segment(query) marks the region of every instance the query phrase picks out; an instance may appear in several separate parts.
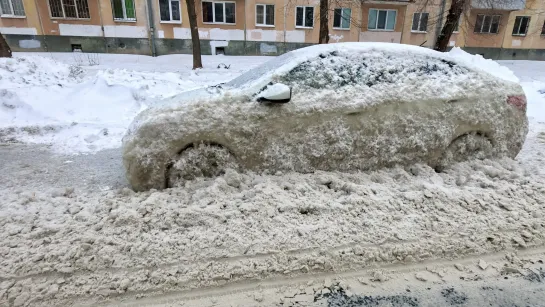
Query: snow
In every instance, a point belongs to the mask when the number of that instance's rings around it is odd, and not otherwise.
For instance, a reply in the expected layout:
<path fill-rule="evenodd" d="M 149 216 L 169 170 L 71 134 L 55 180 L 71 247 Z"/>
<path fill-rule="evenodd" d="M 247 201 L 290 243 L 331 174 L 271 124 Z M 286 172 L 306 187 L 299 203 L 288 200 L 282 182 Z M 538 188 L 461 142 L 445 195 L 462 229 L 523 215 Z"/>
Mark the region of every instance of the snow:
<path fill-rule="evenodd" d="M 144 56 L 100 54 L 86 56 L 81 54 L 65 53 L 15 53 L 13 59 L 0 59 L 0 140 L 7 141 L 50 145 L 55 152 L 72 154 L 83 153 L 92 153 L 100 150 L 119 147 L 123 136 L 128 126 L 137 114 L 157 102 L 185 91 L 230 80 L 244 71 L 270 58 L 267 57 L 246 57 L 242 66 L 237 62 L 244 58 L 214 57 L 202 57 L 206 68 L 195 71 L 191 70 L 192 57 L 185 55 L 176 55 L 153 58 Z M 228 70 L 220 63 L 230 66 Z"/>
<path fill-rule="evenodd" d="M 475 265 L 469 266 L 468 262 L 488 254 L 509 261 L 509 269 L 527 272 L 523 252 L 543 256 L 545 204 L 545 94 L 545 62 L 500 62 L 515 72 L 527 94 L 530 132 L 518 158 L 463 162 L 443 173 L 437 173 L 427 165 L 418 164 L 369 172 L 317 172 L 313 174 L 285 173 L 262 175 L 231 170 L 216 178 L 191 180 L 182 188 L 136 193 L 127 188 L 101 191 L 89 190 L 71 183 L 59 191 L 28 185 L 29 178 L 42 171 L 48 176 L 65 176 L 80 157 L 61 157 L 67 168 L 49 169 L 38 161 L 26 166 L 20 161 L 10 163 L 24 175 L 13 179 L 9 173 L 0 172 L 0 198 L 0 305 L 45 306 L 144 304 L 184 304 L 183 300 L 202 298 L 203 306 L 233 303 L 221 295 L 238 292 L 240 285 L 252 284 L 264 291 L 287 280 L 303 280 L 304 274 L 315 280 L 314 284 L 284 286 L 271 296 L 292 298 L 307 288 L 329 286 L 332 281 L 322 283 L 320 276 L 351 274 L 363 269 L 376 270 L 373 277 L 361 281 L 384 291 L 406 291 L 383 282 L 396 277 L 384 272 L 394 267 L 414 274 L 407 266 L 415 262 L 429 271 L 418 275 L 429 281 L 426 286 L 445 285 L 449 279 L 472 280 L 484 278 Z M 229 80 L 264 59 L 249 57 L 204 57 L 209 67 L 195 73 L 190 72 L 191 57 L 176 56 L 154 59 L 136 56 L 102 55 L 99 67 L 84 66 L 81 80 L 72 80 L 63 63 L 72 63 L 72 54 L 44 54 L 56 60 L 48 65 L 53 73 L 28 71 L 29 63 L 22 63 L 18 75 L 3 69 L 1 83 L 15 86 L 2 92 L 1 127 L 18 127 L 29 136 L 28 143 L 51 142 L 58 152 L 91 152 L 100 148 L 119 146 L 119 139 L 110 132 L 119 129 L 141 108 L 149 107 L 157 97 L 190 87 Z M 457 266 L 466 271 L 461 277 L 447 270 L 445 279 L 433 271 L 447 258 L 464 263 Z M 43 87 L 24 87 L 21 75 L 33 82 L 45 82 Z M 216 69 L 217 60 L 231 63 L 234 71 Z M 95 150 L 83 139 L 96 131 Z M 487 259 L 488 272 L 505 267 Z M 57 135 L 59 139 L 39 140 L 41 133 Z M 163 76 L 169 69 L 182 77 Z M 67 128 L 75 117 L 83 123 Z M 32 57 L 25 59 L 38 63 L 49 61 Z M 156 296 L 180 293 L 187 297 Z M 183 62 L 186 67 L 176 66 L 171 62 Z M 110 167 L 106 160 L 95 164 Z M 29 124 L 47 131 L 34 131 Z M 93 102 L 101 106 L 94 109 L 88 105 Z"/>
<path fill-rule="evenodd" d="M 0 59 L 0 140 L 5 141 L 52 145 L 51 149 L 59 153 L 75 154 L 80 153 L 92 153 L 103 149 L 120 147 L 123 135 L 133 118 L 141 111 L 167 98 L 189 90 L 228 81 L 251 69 L 272 59 L 271 57 L 255 57 L 203 56 L 205 69 L 191 71 L 192 59 L 190 55 L 169 55 L 155 58 L 137 55 L 61 53 L 14 53 L 14 59 Z M 539 91 L 545 89 L 545 79 L 539 73 L 544 70 L 543 63 L 527 61 L 501 62 L 502 66 L 493 61 L 469 55 L 457 47 L 443 57 L 480 68 L 509 81 L 519 80 L 511 72 L 532 72 L 531 77 L 520 77 L 528 99 L 528 115 L 534 122 L 545 121 L 543 95 Z M 386 44 L 388 49 L 397 52 L 404 52 L 410 48 L 426 54 L 434 54 L 431 50 L 395 44 Z M 231 68 L 226 70 L 222 64 Z M 271 67 L 266 65 L 265 71 Z"/>
<path fill-rule="evenodd" d="M 347 43 L 316 45 L 298 49 L 280 56 L 227 83 L 232 88 L 245 88 L 249 91 L 255 91 L 263 87 L 275 76 L 286 74 L 298 65 L 312 58 L 337 52 L 341 52 L 349 57 L 354 59 L 361 58 L 363 54 L 369 55 L 374 63 L 379 69 L 395 70 L 402 60 L 409 61 L 414 57 L 441 60 L 445 62 L 453 62 L 459 64 L 459 70 L 463 66 L 490 74 L 507 81 L 518 82 L 518 78 L 508 69 L 493 61 L 485 59 L 480 56 L 471 55 L 456 47 L 448 53 L 440 53 L 430 49 L 410 45 L 383 43 L 358 43 L 351 42 Z M 410 73 L 405 71 L 396 75 L 407 78 Z M 324 60 L 324 66 L 316 69 L 323 73 L 320 69 L 327 69 L 329 65 Z M 358 62 L 348 63 L 354 69 Z M 409 53 L 412 57 L 406 57 Z"/>

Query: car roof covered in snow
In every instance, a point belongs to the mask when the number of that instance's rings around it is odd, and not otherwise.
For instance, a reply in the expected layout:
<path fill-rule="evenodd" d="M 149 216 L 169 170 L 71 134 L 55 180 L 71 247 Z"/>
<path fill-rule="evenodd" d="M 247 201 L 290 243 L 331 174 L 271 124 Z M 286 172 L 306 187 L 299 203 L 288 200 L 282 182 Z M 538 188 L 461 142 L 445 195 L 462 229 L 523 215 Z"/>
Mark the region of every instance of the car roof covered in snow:
<path fill-rule="evenodd" d="M 518 78 L 507 68 L 500 65 L 494 61 L 485 59 L 479 55 L 471 55 L 458 48 L 454 48 L 449 52 L 443 53 L 427 48 L 411 45 L 388 43 L 364 42 L 349 42 L 347 43 L 323 44 L 310 46 L 292 51 L 284 54 L 253 69 L 230 81 L 226 85 L 233 88 L 263 86 L 272 76 L 287 73 L 301 63 L 326 53 L 336 52 L 335 51 L 345 54 L 378 53 L 382 52 L 389 55 L 399 55 L 400 60 L 406 61 L 410 61 L 411 56 L 430 57 L 455 63 L 477 71 L 482 71 L 499 78 L 509 81 L 518 82 Z M 391 58 L 387 60 L 391 63 Z"/>

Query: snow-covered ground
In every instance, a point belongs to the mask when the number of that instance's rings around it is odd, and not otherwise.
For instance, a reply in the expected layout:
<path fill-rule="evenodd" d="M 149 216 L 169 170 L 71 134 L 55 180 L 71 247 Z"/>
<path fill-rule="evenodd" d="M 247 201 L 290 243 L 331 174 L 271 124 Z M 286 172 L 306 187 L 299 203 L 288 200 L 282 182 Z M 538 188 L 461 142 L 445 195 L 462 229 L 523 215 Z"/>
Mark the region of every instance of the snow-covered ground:
<path fill-rule="evenodd" d="M 245 71 L 270 59 L 269 57 L 237 57 L 203 56 L 204 69 L 191 71 L 192 57 L 187 55 L 172 55 L 155 58 L 136 55 L 119 55 L 109 54 L 91 55 L 68 53 L 43 53 L 35 54 L 15 53 L 13 59 L 0 59 L 0 140 L 7 141 L 40 144 L 51 144 L 54 151 L 61 153 L 88 153 L 120 146 L 122 137 L 133 118 L 141 111 L 160 99 L 169 97 L 181 92 L 230 80 Z"/>
<path fill-rule="evenodd" d="M 495 277 L 511 290 L 532 285 L 531 291 L 510 291 L 532 295 L 533 300 L 503 301 L 506 305 L 536 305 L 543 300 L 545 271 L 541 270 L 545 252 L 545 92 L 545 62 L 501 62 L 515 72 L 529 99 L 530 132 L 518 160 L 469 161 L 441 174 L 424 165 L 371 172 L 257 175 L 229 172 L 219 178 L 195 180 L 183 188 L 135 193 L 119 184 L 115 189 L 105 187 L 121 164 L 116 150 L 102 151 L 97 155 L 57 156 L 28 145 L 3 145 L 0 152 L 0 306 L 53 306 L 110 304 L 115 305 L 210 306 L 309 305 L 341 287 L 344 296 L 357 292 L 379 294 L 383 297 L 408 299 L 408 306 L 413 306 L 409 287 L 437 288 L 440 301 L 449 306 L 465 301 L 471 306 L 483 305 L 450 286 L 462 282 L 466 288 L 493 289 L 486 281 Z M 151 58 L 139 56 L 99 55 L 100 65 L 77 68 L 68 66 L 84 60 L 71 54 L 43 54 L 44 60 L 17 53 L 15 59 L 0 63 L 0 141 L 50 144 L 55 153 L 89 153 L 106 148 L 117 148 L 125 128 L 135 114 L 156 100 L 184 90 L 228 80 L 269 58 L 247 57 L 204 57 L 205 70 L 191 72 L 191 57 L 182 55 Z M 86 180 L 96 182 L 87 189 L 78 183 Z M 235 301 L 217 296 L 238 295 Z M 231 65 L 230 69 L 217 68 L 219 63 Z M 37 67 L 48 67 L 48 73 Z"/>

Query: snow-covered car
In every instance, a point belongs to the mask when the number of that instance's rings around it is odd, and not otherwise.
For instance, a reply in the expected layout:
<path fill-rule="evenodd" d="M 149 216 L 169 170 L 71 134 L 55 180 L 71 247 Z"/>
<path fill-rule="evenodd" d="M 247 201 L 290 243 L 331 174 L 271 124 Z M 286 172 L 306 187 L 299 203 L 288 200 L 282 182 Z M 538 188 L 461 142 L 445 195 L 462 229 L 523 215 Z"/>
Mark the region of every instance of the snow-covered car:
<path fill-rule="evenodd" d="M 226 83 L 183 93 L 141 113 L 136 117 L 123 140 L 123 157 L 129 182 L 135 190 L 161 189 L 171 187 L 200 176 L 216 176 L 228 168 L 261 172 L 335 170 L 341 171 L 364 170 L 425 162 L 440 171 L 454 162 L 470 159 L 507 156 L 514 158 L 521 149 L 528 130 L 525 94 L 518 83 L 503 79 L 450 55 L 419 47 L 384 43 L 341 43 L 308 47 L 284 54 Z"/>

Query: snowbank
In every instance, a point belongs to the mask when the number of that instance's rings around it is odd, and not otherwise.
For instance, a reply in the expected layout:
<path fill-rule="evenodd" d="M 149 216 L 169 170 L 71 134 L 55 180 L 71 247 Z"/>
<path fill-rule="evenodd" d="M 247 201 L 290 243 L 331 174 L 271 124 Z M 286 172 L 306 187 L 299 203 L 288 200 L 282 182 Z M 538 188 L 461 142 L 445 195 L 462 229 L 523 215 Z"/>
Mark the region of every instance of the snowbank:
<path fill-rule="evenodd" d="M 103 149 L 119 147 L 123 135 L 128 125 L 137 114 L 158 100 L 201 86 L 190 80 L 186 80 L 178 73 L 161 73 L 132 71 L 123 69 L 111 69 L 92 71 L 85 67 L 70 65 L 50 58 L 38 56 L 25 56 L 8 59 L 0 59 L 0 141 L 6 141 L 53 145 L 53 150 L 64 153 L 92 152 Z"/>
<path fill-rule="evenodd" d="M 7 89 L 42 86 L 49 86 L 56 85 L 61 86 L 70 82 L 70 78 L 76 78 L 78 75 L 77 71 L 71 70 L 70 66 L 64 63 L 48 58 L 40 56 L 35 56 L 31 57 L 0 58 L 0 89 Z"/>

